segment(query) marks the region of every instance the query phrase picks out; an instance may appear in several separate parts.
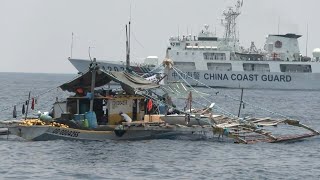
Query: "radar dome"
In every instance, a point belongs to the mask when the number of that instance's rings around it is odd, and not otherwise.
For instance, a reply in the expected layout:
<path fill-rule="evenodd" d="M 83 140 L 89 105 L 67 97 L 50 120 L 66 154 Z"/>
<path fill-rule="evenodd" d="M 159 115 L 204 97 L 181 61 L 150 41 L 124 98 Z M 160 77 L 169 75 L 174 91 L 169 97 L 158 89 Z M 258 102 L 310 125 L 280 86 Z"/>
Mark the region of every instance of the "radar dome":
<path fill-rule="evenodd" d="M 316 57 L 314 58 L 318 57 L 319 59 L 320 55 L 320 48 L 317 48 L 313 50 L 313 57 Z"/>

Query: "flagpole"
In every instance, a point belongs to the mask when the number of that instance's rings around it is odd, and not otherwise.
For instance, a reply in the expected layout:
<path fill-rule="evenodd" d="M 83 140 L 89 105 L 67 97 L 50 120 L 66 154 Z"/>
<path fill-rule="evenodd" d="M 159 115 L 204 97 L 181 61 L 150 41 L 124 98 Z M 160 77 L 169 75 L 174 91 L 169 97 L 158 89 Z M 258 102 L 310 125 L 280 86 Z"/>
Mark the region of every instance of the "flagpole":
<path fill-rule="evenodd" d="M 31 92 L 30 90 L 29 92 L 27 104 L 27 107 L 25 117 L 25 121 L 27 118 L 28 110 L 30 98 Z"/>
<path fill-rule="evenodd" d="M 191 105 L 192 101 L 192 92 L 190 90 L 189 100 L 190 112 L 191 114 L 191 109 L 192 109 Z"/>

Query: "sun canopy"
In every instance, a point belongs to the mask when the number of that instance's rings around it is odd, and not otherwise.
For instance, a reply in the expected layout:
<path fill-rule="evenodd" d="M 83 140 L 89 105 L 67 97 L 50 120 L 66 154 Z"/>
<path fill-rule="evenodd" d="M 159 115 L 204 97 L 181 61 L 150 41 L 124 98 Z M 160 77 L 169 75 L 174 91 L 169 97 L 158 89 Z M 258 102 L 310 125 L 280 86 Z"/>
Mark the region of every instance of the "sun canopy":
<path fill-rule="evenodd" d="M 159 87 L 159 85 L 155 83 L 134 75 L 126 72 L 106 71 L 102 69 L 97 69 L 96 74 L 95 87 L 100 87 L 105 85 L 112 81 L 119 83 L 125 91 L 129 94 L 134 94 L 138 90 L 145 90 Z M 67 91 L 71 92 L 75 92 L 76 89 L 80 87 L 86 89 L 90 89 L 91 85 L 92 77 L 92 73 L 90 70 L 81 76 L 71 81 L 60 86 L 61 89 Z"/>

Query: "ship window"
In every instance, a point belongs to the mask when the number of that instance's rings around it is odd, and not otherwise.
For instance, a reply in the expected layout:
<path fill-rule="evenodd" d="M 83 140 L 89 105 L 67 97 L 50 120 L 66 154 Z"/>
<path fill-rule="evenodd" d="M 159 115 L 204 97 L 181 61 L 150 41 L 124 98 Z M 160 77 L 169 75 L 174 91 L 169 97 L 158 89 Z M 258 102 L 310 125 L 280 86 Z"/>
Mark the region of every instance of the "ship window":
<path fill-rule="evenodd" d="M 226 60 L 226 56 L 225 53 L 203 53 L 203 56 L 205 60 Z"/>
<path fill-rule="evenodd" d="M 180 69 L 184 71 L 189 70 L 196 70 L 195 63 L 193 62 L 174 62 L 175 67 L 178 69 Z"/>
<path fill-rule="evenodd" d="M 270 69 L 269 64 L 262 64 L 258 63 L 260 64 L 250 63 L 243 63 L 243 70 L 246 71 L 251 71 L 266 72 L 270 72 Z"/>
<path fill-rule="evenodd" d="M 180 43 L 176 43 L 176 46 L 180 46 Z"/>
<path fill-rule="evenodd" d="M 231 63 L 207 63 L 208 70 L 223 71 L 232 71 L 232 67 Z"/>
<path fill-rule="evenodd" d="M 311 73 L 312 71 L 311 65 L 305 64 L 280 64 L 280 68 L 281 72 L 285 72 L 302 73 Z"/>
<path fill-rule="evenodd" d="M 216 41 L 219 39 L 216 37 L 198 37 L 198 40 L 201 41 Z"/>

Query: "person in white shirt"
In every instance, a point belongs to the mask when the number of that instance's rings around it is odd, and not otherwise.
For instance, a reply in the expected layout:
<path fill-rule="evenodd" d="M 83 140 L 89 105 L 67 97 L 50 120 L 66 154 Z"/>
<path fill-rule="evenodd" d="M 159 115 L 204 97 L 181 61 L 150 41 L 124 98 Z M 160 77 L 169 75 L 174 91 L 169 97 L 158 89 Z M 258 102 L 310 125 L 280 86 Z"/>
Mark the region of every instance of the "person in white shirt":
<path fill-rule="evenodd" d="M 127 123 L 128 124 L 130 124 L 132 121 L 131 117 L 128 115 L 122 112 L 120 112 L 119 115 L 121 116 L 122 120 L 123 121 Z"/>

